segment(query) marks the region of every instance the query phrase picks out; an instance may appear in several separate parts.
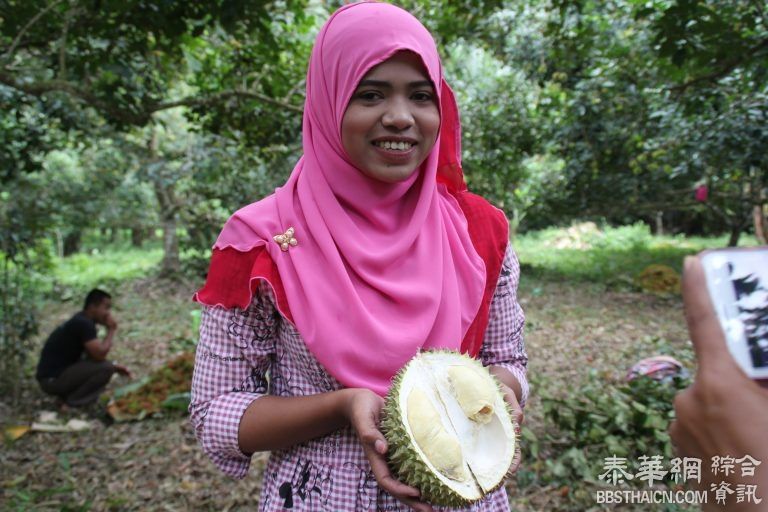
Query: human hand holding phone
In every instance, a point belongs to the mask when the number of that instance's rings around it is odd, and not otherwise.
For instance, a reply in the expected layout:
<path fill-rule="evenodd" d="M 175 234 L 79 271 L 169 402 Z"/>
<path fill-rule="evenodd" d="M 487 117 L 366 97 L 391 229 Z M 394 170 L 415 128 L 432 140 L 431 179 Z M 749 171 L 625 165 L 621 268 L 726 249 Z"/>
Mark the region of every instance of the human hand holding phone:
<path fill-rule="evenodd" d="M 704 251 L 699 257 L 706 279 L 706 285 L 715 312 L 725 336 L 725 343 L 735 361 L 750 378 L 757 379 L 768 379 L 768 247 L 757 247 L 753 248 L 732 248 Z"/>
<path fill-rule="evenodd" d="M 683 280 L 683 295 L 686 319 L 698 362 L 698 368 L 694 384 L 676 396 L 674 404 L 677 418 L 670 427 L 670 436 L 680 456 L 697 458 L 702 460 L 700 490 L 711 491 L 711 486 L 726 482 L 735 493 L 738 487 L 755 486 L 756 500 L 738 502 L 732 495 L 728 501 L 727 510 L 765 510 L 768 501 L 757 503 L 757 499 L 768 499 L 768 444 L 764 441 L 768 428 L 768 392 L 746 375 L 731 354 L 708 292 L 704 269 L 698 257 L 686 258 Z M 757 461 L 753 476 L 745 476 L 737 469 L 726 475 L 722 473 L 715 475 L 711 470 L 711 459 L 716 456 L 729 456 L 739 459 L 748 456 Z M 704 510 L 723 510 L 723 506 L 715 503 L 714 493 L 710 493 L 709 505 Z"/>

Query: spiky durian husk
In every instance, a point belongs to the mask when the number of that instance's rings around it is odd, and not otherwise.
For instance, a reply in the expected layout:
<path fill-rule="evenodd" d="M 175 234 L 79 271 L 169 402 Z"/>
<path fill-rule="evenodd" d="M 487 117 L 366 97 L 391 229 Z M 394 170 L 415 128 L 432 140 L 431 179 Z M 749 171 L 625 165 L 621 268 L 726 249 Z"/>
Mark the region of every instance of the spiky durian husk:
<path fill-rule="evenodd" d="M 389 463 L 400 481 L 418 489 L 421 493 L 421 500 L 438 506 L 459 507 L 468 505 L 497 490 L 504 485 L 505 479 L 501 479 L 499 483 L 476 500 L 465 498 L 443 483 L 421 459 L 412 443 L 405 427 L 405 421 L 400 415 L 397 396 L 404 376 L 411 362 L 408 363 L 394 377 L 382 412 L 381 429 L 390 447 L 388 457 Z M 487 371 L 480 361 L 469 356 L 445 349 L 434 349 L 422 353 L 448 353 L 466 358 L 479 368 Z M 519 436 L 516 431 L 511 406 L 504 400 L 505 409 L 512 423 L 515 446 L 515 450 L 519 449 Z M 503 396 L 501 383 L 495 376 L 490 375 L 499 392 Z"/>
<path fill-rule="evenodd" d="M 450 507 L 458 507 L 470 504 L 474 500 L 468 500 L 443 483 L 420 458 L 405 427 L 405 419 L 401 418 L 397 395 L 403 377 L 407 368 L 407 365 L 398 372 L 394 379 L 386 400 L 382 415 L 381 429 L 390 447 L 388 457 L 391 466 L 400 481 L 418 489 L 421 494 L 421 500 L 431 504 Z"/>

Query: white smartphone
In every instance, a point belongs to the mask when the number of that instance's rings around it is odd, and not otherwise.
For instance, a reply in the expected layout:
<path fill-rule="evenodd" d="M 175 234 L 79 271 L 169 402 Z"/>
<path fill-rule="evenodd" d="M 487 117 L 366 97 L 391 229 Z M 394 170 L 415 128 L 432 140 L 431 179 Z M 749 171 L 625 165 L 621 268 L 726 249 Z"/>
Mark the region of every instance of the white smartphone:
<path fill-rule="evenodd" d="M 705 251 L 701 256 L 710 296 L 725 335 L 730 352 L 748 376 L 754 379 L 768 379 L 768 246 L 752 248 L 726 249 Z"/>

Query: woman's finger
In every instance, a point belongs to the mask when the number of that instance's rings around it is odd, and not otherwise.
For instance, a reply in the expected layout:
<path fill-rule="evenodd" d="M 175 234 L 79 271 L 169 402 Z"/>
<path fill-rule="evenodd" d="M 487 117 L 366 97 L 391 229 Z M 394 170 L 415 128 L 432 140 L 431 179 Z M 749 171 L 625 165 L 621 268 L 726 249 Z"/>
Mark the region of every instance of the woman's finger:
<path fill-rule="evenodd" d="M 407 499 L 400 499 L 400 501 L 407 505 L 415 511 L 420 512 L 434 512 L 434 509 L 429 504 L 415 500 Z"/>
<path fill-rule="evenodd" d="M 407 505 L 414 509 L 426 512 L 430 512 L 433 510 L 430 505 L 419 500 L 421 494 L 418 490 L 399 481 L 390 474 L 375 477 L 380 488 Z M 376 475 L 376 469 L 373 474 Z"/>
<path fill-rule="evenodd" d="M 365 449 L 373 473 L 380 487 L 391 494 L 412 498 L 419 498 L 420 496 L 418 489 L 407 485 L 394 478 L 390 471 L 386 461 L 383 456 L 375 452 L 369 448 Z"/>
<path fill-rule="evenodd" d="M 520 445 L 518 441 L 515 446 L 515 453 L 511 464 L 507 472 L 507 476 L 510 477 L 517 471 L 520 465 L 522 459 L 522 455 Z"/>
<path fill-rule="evenodd" d="M 419 500 L 420 496 L 420 492 L 416 488 L 406 485 L 395 478 L 391 473 L 388 465 L 384 457 L 368 447 L 365 451 L 375 478 L 380 488 L 413 509 L 422 512 L 434 512 L 430 505 Z"/>

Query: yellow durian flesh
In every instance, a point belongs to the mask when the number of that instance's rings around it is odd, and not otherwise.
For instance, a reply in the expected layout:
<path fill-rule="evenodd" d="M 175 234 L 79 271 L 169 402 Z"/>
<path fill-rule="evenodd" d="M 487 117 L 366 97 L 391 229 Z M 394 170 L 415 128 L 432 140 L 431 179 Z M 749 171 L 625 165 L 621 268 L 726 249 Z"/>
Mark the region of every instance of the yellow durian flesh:
<path fill-rule="evenodd" d="M 408 422 L 416 442 L 432 465 L 445 475 L 454 480 L 464 480 L 468 478 L 461 446 L 456 436 L 446 431 L 443 427 L 440 415 L 430 399 L 421 389 L 413 388 L 408 397 Z"/>
<path fill-rule="evenodd" d="M 455 396 L 466 416 L 473 421 L 483 424 L 489 423 L 494 416 L 494 405 L 497 395 L 497 390 L 493 381 L 470 366 L 458 365 L 448 368 L 448 377 Z"/>
<path fill-rule="evenodd" d="M 382 415 L 381 428 L 389 445 L 388 461 L 397 479 L 420 490 L 422 501 L 444 507 L 464 507 L 503 485 L 504 476 L 512 461 L 516 441 L 512 421 L 497 383 L 480 362 L 462 354 L 449 351 L 428 351 L 419 353 L 402 368 L 395 377 L 387 397 Z M 490 421 L 483 423 L 470 419 L 460 405 L 448 372 L 453 366 L 465 366 L 475 370 L 495 388 L 496 400 L 489 405 L 492 411 Z M 481 406 L 476 412 L 484 415 L 489 411 Z M 447 437 L 439 430 L 433 430 L 433 425 L 446 432 Z M 460 444 L 457 451 L 455 440 Z M 415 389 L 420 391 L 412 396 Z"/>

